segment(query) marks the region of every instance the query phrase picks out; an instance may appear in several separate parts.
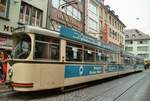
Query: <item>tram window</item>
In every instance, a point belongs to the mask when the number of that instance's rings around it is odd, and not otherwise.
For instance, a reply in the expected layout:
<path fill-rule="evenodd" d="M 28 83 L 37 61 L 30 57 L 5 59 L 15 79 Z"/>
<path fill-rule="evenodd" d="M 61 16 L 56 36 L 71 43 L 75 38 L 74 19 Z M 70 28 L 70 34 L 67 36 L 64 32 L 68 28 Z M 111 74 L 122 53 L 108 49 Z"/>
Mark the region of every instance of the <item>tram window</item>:
<path fill-rule="evenodd" d="M 59 53 L 60 48 L 59 41 L 61 40 L 51 37 L 49 37 L 41 35 L 36 35 L 36 41 L 35 50 L 35 54 L 34 58 L 39 59 L 44 59 L 55 60 L 59 60 L 59 59 L 60 51 Z"/>
<path fill-rule="evenodd" d="M 48 43 L 36 42 L 35 49 L 35 58 L 38 59 L 48 59 Z"/>
<path fill-rule="evenodd" d="M 50 56 L 52 60 L 59 60 L 59 52 L 60 54 L 59 50 L 60 48 L 58 44 L 51 44 L 50 47 L 50 54 L 51 52 Z"/>
<path fill-rule="evenodd" d="M 102 53 L 101 60 L 103 61 L 107 61 L 108 60 L 107 55 L 106 53 Z"/>
<path fill-rule="evenodd" d="M 29 56 L 31 49 L 31 40 L 29 36 L 27 35 L 21 35 L 23 36 L 17 35 L 19 36 L 15 36 L 16 40 L 15 46 L 13 52 L 12 50 L 12 54 L 13 58 L 20 59 L 25 59 Z"/>
<path fill-rule="evenodd" d="M 82 61 L 82 50 L 80 48 L 82 47 L 80 45 L 76 45 L 74 44 L 68 43 L 66 49 L 66 61 Z"/>
<path fill-rule="evenodd" d="M 95 53 L 93 49 L 85 48 L 84 53 L 84 61 L 87 62 L 94 62 L 95 60 Z"/>
<path fill-rule="evenodd" d="M 96 61 L 98 62 L 102 61 L 101 60 L 102 53 L 99 51 L 97 51 L 96 56 Z"/>

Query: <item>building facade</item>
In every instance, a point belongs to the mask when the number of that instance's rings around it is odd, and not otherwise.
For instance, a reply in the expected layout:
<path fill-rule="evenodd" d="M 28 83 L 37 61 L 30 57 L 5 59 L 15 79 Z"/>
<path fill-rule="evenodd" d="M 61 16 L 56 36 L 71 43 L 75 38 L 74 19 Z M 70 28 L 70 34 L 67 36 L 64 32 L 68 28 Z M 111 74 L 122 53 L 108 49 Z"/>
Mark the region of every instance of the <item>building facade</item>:
<path fill-rule="evenodd" d="M 86 0 L 85 5 L 85 33 L 87 33 L 87 34 L 92 36 L 98 39 L 100 39 L 100 35 L 99 22 L 99 18 L 100 8 L 99 10 L 100 6 L 101 0 Z"/>
<path fill-rule="evenodd" d="M 47 8 L 47 0 L 42 1 L 40 0 L 0 0 L 0 51 L 9 51 L 13 48 L 11 46 L 12 44 L 11 37 L 13 29 L 23 25 L 30 25 L 42 27 L 46 27 Z"/>
<path fill-rule="evenodd" d="M 84 0 L 72 0 L 74 1 L 70 0 L 49 0 L 48 7 L 48 13 L 47 24 L 47 28 L 52 30 L 59 31 L 61 25 L 62 27 L 62 25 L 72 28 L 81 32 L 84 32 Z"/>
<path fill-rule="evenodd" d="M 108 34 L 109 32 L 108 36 L 109 44 L 113 46 L 111 47 L 117 47 L 121 49 L 122 50 L 124 50 L 125 43 L 124 39 L 125 41 L 125 38 L 123 32 L 125 27 L 126 27 L 122 21 L 120 20 L 118 14 L 117 16 L 113 10 L 110 10 L 109 6 L 105 6 L 108 11 L 108 15 L 106 15 L 106 18 L 108 26 L 107 29 L 108 27 Z M 114 60 L 118 62 L 116 63 L 123 63 L 123 58 L 121 57 L 121 53 L 117 54 L 112 54 L 112 60 Z"/>
<path fill-rule="evenodd" d="M 150 36 L 142 32 L 137 29 L 129 29 L 131 30 L 126 30 L 124 31 L 125 37 L 125 49 L 126 51 L 136 55 L 139 56 L 143 57 L 145 61 L 145 63 L 150 63 Z"/>
<path fill-rule="evenodd" d="M 118 14 L 117 16 L 113 10 L 110 10 L 110 6 L 109 5 L 105 5 L 102 3 L 101 2 L 100 11 L 100 36 L 103 41 L 103 42 L 107 43 L 111 45 L 111 47 L 118 48 L 121 50 L 124 50 L 125 43 L 124 39 L 125 41 L 125 38 L 123 32 L 125 27 L 126 27 L 124 23 L 120 20 Z M 110 60 L 112 61 L 115 61 L 120 64 L 122 63 L 122 60 L 121 53 L 117 54 L 119 53 L 115 54 L 111 54 L 110 56 Z"/>

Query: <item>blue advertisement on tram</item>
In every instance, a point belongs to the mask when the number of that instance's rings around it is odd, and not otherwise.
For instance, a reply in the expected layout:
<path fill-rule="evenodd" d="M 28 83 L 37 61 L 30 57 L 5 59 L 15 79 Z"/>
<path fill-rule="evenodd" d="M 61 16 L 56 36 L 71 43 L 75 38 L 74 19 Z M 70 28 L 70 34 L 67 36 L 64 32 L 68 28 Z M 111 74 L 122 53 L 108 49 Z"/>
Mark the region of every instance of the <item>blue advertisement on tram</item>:
<path fill-rule="evenodd" d="M 99 74 L 103 72 L 103 70 L 102 66 L 96 65 L 66 65 L 65 68 L 65 78 L 77 77 L 84 76 L 94 75 Z"/>

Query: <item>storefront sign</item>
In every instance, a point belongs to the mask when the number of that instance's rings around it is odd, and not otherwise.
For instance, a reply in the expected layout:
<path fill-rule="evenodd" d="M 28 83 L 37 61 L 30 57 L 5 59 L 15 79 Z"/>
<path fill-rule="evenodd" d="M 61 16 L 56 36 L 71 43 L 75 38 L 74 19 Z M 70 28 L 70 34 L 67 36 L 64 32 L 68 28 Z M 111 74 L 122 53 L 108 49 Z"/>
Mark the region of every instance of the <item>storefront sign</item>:
<path fill-rule="evenodd" d="M 8 32 L 12 32 L 14 28 L 14 27 L 8 25 L 4 25 L 3 30 L 3 31 Z"/>
<path fill-rule="evenodd" d="M 64 22 L 74 26 L 75 27 L 80 28 L 80 23 L 75 21 L 75 20 L 64 14 L 64 16 L 62 13 L 58 13 L 57 16 L 57 18 L 61 20 L 62 21 L 66 21 Z"/>

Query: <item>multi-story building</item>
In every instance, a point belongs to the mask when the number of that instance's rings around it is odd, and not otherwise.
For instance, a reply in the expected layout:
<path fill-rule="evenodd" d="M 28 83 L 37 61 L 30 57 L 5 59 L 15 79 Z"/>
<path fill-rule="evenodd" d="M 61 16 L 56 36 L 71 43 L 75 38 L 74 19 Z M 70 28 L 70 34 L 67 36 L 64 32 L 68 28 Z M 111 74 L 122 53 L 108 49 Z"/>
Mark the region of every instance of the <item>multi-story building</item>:
<path fill-rule="evenodd" d="M 150 63 L 150 36 L 142 32 L 137 29 L 129 29 L 131 30 L 126 30 L 124 31 L 125 37 L 125 49 L 126 51 L 139 56 L 143 57 L 146 63 Z"/>
<path fill-rule="evenodd" d="M 11 37 L 13 29 L 18 27 L 22 25 L 27 25 L 25 24 L 36 26 L 42 27 L 46 27 L 47 8 L 47 0 L 42 1 L 40 0 L 0 0 L 0 51 L 9 50 L 7 51 L 11 50 L 11 46 L 12 42 L 11 41 Z"/>
<path fill-rule="evenodd" d="M 110 6 L 109 5 L 105 5 L 102 3 L 101 2 L 100 11 L 100 35 L 102 40 L 106 43 L 110 44 L 112 48 L 113 47 L 117 49 L 118 47 L 121 51 L 122 50 L 124 49 L 125 41 L 124 43 L 125 38 L 123 32 L 124 28 L 126 27 L 124 23 L 120 20 L 118 14 L 117 16 L 113 10 L 110 10 Z M 118 63 L 122 63 L 122 61 L 121 54 L 117 54 L 119 53 L 115 54 L 111 54 L 110 59 L 111 57 L 111 61 L 116 61 Z"/>
<path fill-rule="evenodd" d="M 49 0 L 48 13 L 47 24 L 47 28 L 52 30 L 59 31 L 60 26 L 64 25 L 65 26 L 76 29 L 77 30 L 83 32 L 84 30 L 84 0 Z"/>
<path fill-rule="evenodd" d="M 108 31 L 109 35 L 108 36 L 109 44 L 113 46 L 111 47 L 116 47 L 117 49 L 117 47 L 121 49 L 122 50 L 124 50 L 125 42 L 124 43 L 125 38 L 123 32 L 125 27 L 126 27 L 124 23 L 120 20 L 118 15 L 115 15 L 115 12 L 113 10 L 109 10 L 111 9 L 107 6 L 105 6 L 108 11 L 108 15 L 106 16 L 108 23 L 107 21 L 108 25 Z M 113 60 L 117 61 L 117 63 L 123 63 L 122 59 L 123 60 L 122 56 L 121 58 L 121 53 L 119 54 L 113 54 L 112 57 Z"/>

